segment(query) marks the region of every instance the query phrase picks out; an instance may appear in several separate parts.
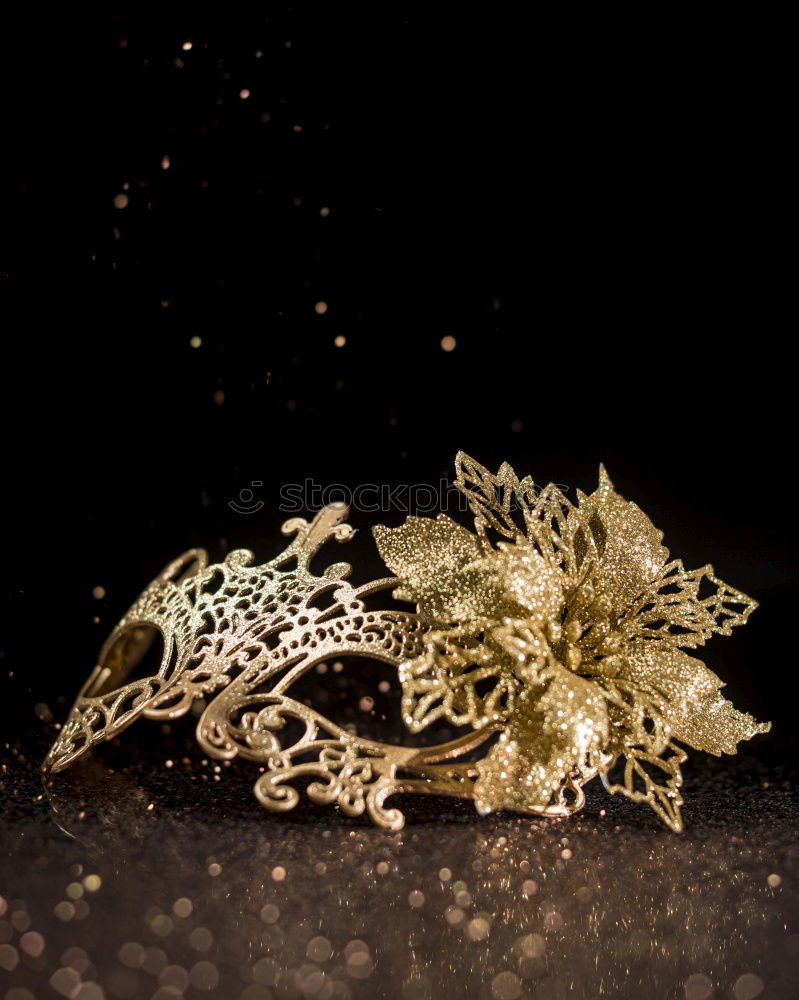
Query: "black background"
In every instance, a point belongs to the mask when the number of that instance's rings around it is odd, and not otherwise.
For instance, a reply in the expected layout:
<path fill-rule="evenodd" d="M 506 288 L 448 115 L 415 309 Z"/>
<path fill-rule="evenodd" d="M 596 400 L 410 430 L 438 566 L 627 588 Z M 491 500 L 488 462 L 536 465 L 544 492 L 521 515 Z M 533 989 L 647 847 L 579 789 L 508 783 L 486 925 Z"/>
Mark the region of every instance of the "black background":
<path fill-rule="evenodd" d="M 787 137 L 778 26 L 741 21 L 612 23 L 575 12 L 559 22 L 526 23 L 520 10 L 424 13 L 422 6 L 269 6 L 265 9 L 186 17 L 161 11 L 40 29 L 36 14 L 5 32 L 11 181 L 6 187 L 4 284 L 5 527 L 3 660 L 5 731 L 12 743 L 36 724 L 32 705 L 44 701 L 61 720 L 112 624 L 164 563 L 193 544 L 207 545 L 214 559 L 242 544 L 267 557 L 277 549 L 279 488 L 288 483 L 437 483 L 461 448 L 493 468 L 507 458 L 521 474 L 589 491 L 603 460 L 621 493 L 640 503 L 689 567 L 712 561 L 719 575 L 762 601 L 749 626 L 707 652 L 737 704 L 775 722 L 774 732 L 743 751 L 781 764 L 795 745 L 792 623 L 798 591 L 793 487 L 795 386 L 788 304 Z M 256 480 L 260 512 L 241 516 L 227 506 Z M 351 547 L 362 576 L 377 567 L 366 530 Z M 354 513 L 350 521 L 367 530 L 378 516 Z"/>

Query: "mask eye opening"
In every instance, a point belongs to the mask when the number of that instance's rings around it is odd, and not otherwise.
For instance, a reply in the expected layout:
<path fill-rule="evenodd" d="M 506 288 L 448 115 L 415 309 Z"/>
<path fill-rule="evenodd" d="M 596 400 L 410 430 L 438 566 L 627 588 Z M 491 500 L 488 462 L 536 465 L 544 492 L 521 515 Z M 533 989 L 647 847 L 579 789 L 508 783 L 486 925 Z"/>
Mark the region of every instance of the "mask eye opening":
<path fill-rule="evenodd" d="M 138 623 L 129 626 L 111 639 L 102 653 L 100 660 L 83 692 L 83 697 L 99 697 L 107 694 L 126 684 L 155 676 L 164 677 L 173 672 L 177 655 L 175 644 L 171 638 L 168 643 L 169 653 L 167 657 L 167 643 L 161 630 L 155 626 L 144 623 Z"/>

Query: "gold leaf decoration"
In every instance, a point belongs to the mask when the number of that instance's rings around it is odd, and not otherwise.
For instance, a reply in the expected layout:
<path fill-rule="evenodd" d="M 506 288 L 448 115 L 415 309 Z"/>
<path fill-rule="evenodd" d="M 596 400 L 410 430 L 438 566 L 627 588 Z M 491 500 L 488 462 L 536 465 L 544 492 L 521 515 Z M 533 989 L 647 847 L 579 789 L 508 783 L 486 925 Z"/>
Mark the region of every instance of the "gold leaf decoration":
<path fill-rule="evenodd" d="M 757 724 L 750 715 L 739 712 L 718 693 L 724 683 L 699 660 L 675 649 L 656 649 L 650 644 L 632 643 L 625 656 L 623 675 L 643 690 L 652 692 L 655 699 L 662 700 L 664 716 L 674 737 L 692 747 L 718 756 L 723 752 L 730 754 L 735 753 L 738 742 L 755 734 L 768 731 L 768 726 Z"/>
<path fill-rule="evenodd" d="M 476 766 L 475 800 L 482 811 L 503 808 L 555 814 L 571 811 L 583 802 L 575 793 L 569 806 L 563 796 L 599 773 L 609 791 L 647 804 L 674 830 L 681 829 L 680 767 L 686 756 L 675 740 L 712 754 L 735 753 L 738 742 L 770 729 L 737 710 L 719 694 L 722 681 L 700 661 L 681 651 L 703 645 L 712 634 L 729 635 L 733 626 L 745 623 L 756 602 L 716 578 L 711 565 L 690 572 L 663 547 L 661 534 L 637 505 L 620 497 L 603 467 L 594 494 L 579 494 L 575 505 L 552 483 L 539 490 L 529 476 L 520 479 L 506 462 L 495 474 L 459 452 L 454 483 L 467 498 L 474 517 L 475 534 L 447 519 L 410 518 L 400 529 L 376 528 L 375 537 L 384 560 L 403 582 L 396 594 L 417 602 L 420 619 L 431 623 L 420 654 L 401 665 L 404 721 L 416 733 L 439 718 L 483 732 L 501 727 L 499 741 Z M 617 762 L 624 766 L 622 781 L 607 777 Z"/>
<path fill-rule="evenodd" d="M 524 686 L 507 728 L 485 759 L 477 765 L 479 776 L 475 786 L 476 807 L 482 812 L 503 809 L 540 812 L 557 800 L 564 786 L 574 774 L 587 773 L 589 769 L 586 763 L 591 754 L 601 749 L 608 739 L 608 714 L 602 697 L 593 684 L 551 660 L 541 687 Z"/>
<path fill-rule="evenodd" d="M 681 813 L 683 799 L 679 790 L 682 784 L 681 764 L 688 758 L 685 752 L 670 742 L 666 748 L 668 755 L 655 755 L 635 747 L 626 747 L 621 756 L 623 761 L 623 783 L 613 783 L 608 777 L 608 768 L 599 772 L 606 790 L 611 794 L 621 794 L 635 802 L 645 802 L 676 832 L 681 832 L 683 828 Z"/>
<path fill-rule="evenodd" d="M 626 638 L 662 641 L 677 647 L 694 648 L 701 645 L 714 633 L 729 636 L 733 627 L 746 623 L 750 614 L 757 606 L 756 602 L 716 578 L 711 565 L 687 572 L 680 559 L 666 564 L 651 585 L 645 587 L 625 611 L 620 621 L 620 627 Z M 704 597 L 700 596 L 702 589 L 708 587 L 712 592 Z"/>
<path fill-rule="evenodd" d="M 532 546 L 504 546 L 498 551 L 491 548 L 485 541 L 444 515 L 439 515 L 436 519 L 409 517 L 401 527 L 390 529 L 378 525 L 374 532 L 376 543 L 387 566 L 402 579 L 403 585 L 395 591 L 396 598 L 417 603 L 423 616 L 436 623 L 445 624 L 483 616 L 498 618 L 523 613 L 547 622 L 563 603 L 559 574 Z"/>
<path fill-rule="evenodd" d="M 616 493 L 605 469 L 600 467 L 600 486 L 589 498 L 579 493 L 579 511 L 583 522 L 594 538 L 597 551 L 593 580 L 597 594 L 606 595 L 610 602 L 610 612 L 617 614 L 622 611 L 649 585 L 656 579 L 668 557 L 668 550 L 662 546 L 662 532 L 658 531 L 636 504 L 628 502 Z"/>
<path fill-rule="evenodd" d="M 514 671 L 517 662 L 504 648 L 504 627 L 491 623 L 484 629 L 479 620 L 466 625 L 434 630 L 421 656 L 400 665 L 400 679 L 403 688 L 402 711 L 405 723 L 412 732 L 419 732 L 440 718 L 455 726 L 471 725 L 475 728 L 494 722 L 504 721 L 513 710 L 520 686 Z M 478 693 L 478 685 L 490 689 L 482 694 Z"/>

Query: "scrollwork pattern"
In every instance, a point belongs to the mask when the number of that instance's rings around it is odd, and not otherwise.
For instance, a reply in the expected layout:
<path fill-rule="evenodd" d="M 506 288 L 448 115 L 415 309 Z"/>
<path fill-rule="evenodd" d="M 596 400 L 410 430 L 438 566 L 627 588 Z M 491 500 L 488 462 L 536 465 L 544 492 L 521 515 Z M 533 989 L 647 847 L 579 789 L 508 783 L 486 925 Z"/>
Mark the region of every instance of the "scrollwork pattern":
<path fill-rule="evenodd" d="M 144 591 L 109 636 L 94 672 L 85 684 L 44 765 L 46 772 L 63 770 L 94 745 L 113 737 L 140 716 L 169 721 L 184 715 L 199 698 L 207 703 L 196 728 L 200 747 L 213 759 L 245 758 L 265 767 L 254 788 L 258 801 L 269 811 L 287 811 L 300 801 L 296 784 L 307 785 L 307 797 L 316 804 L 334 804 L 347 816 L 367 815 L 378 825 L 397 830 L 405 823 L 401 812 L 384 804 L 391 795 L 405 790 L 467 796 L 475 774 L 429 763 L 418 751 L 356 738 L 289 695 L 292 683 L 327 657 L 357 656 L 398 666 L 421 651 L 424 628 L 414 613 L 369 608 L 366 599 L 397 584 L 396 578 L 380 579 L 355 588 L 349 581 L 350 564 L 334 562 L 319 577 L 310 571 L 310 560 L 327 540 L 348 541 L 354 533 L 344 521 L 347 509 L 334 505 L 321 510 L 311 522 L 296 517 L 283 524 L 283 532 L 294 539 L 273 561 L 257 566 L 250 550 L 234 550 L 219 564 L 209 566 L 204 550 L 191 550 L 169 565 Z M 126 683 L 124 658 L 115 651 L 137 631 L 160 634 L 165 643 L 161 664 L 153 675 Z M 286 721 L 302 722 L 302 734 L 286 744 Z"/>

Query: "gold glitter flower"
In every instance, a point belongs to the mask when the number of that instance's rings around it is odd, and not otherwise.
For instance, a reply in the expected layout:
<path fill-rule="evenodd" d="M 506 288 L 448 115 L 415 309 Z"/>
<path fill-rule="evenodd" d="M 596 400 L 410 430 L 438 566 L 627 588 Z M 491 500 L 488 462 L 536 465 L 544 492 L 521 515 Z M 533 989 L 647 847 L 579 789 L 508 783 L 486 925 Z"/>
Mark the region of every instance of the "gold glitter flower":
<path fill-rule="evenodd" d="M 401 665 L 403 718 L 415 733 L 441 718 L 456 726 L 499 729 L 499 740 L 475 767 L 474 799 L 480 812 L 503 809 L 552 814 L 575 812 L 584 803 L 582 784 L 599 774 L 608 792 L 648 803 L 673 830 L 681 830 L 681 764 L 687 758 L 679 743 L 717 755 L 735 752 L 738 742 L 770 728 L 735 709 L 720 693 L 722 681 L 699 660 L 683 651 L 701 646 L 714 633 L 729 635 L 733 626 L 745 623 L 757 603 L 715 578 L 711 565 L 690 572 L 662 546 L 662 535 L 636 505 L 623 500 L 602 468 L 598 488 L 590 497 L 578 492 L 576 506 L 553 484 L 539 490 L 528 476 L 521 481 L 506 463 L 495 476 L 461 452 L 456 459 L 456 485 L 466 496 L 476 519 L 473 533 L 442 514 L 435 519 L 410 517 L 399 528 L 376 527 L 375 538 L 386 564 L 403 581 L 395 596 L 416 603 L 428 628 L 423 654 Z"/>

